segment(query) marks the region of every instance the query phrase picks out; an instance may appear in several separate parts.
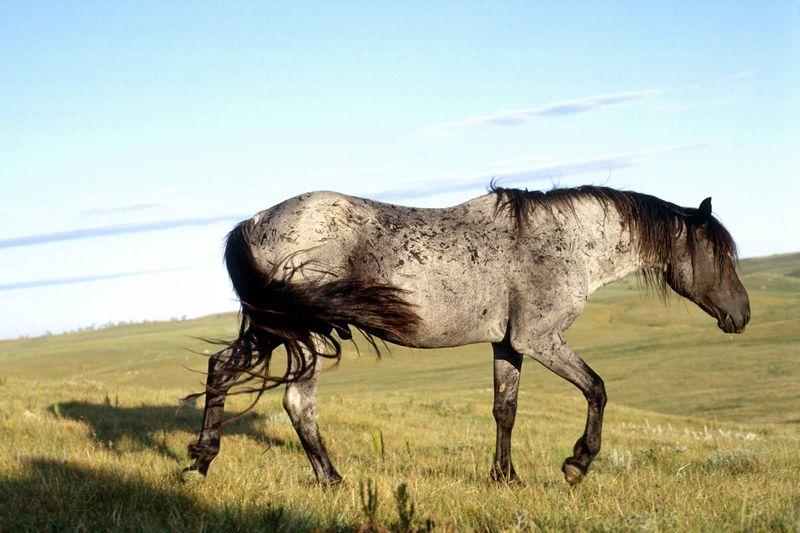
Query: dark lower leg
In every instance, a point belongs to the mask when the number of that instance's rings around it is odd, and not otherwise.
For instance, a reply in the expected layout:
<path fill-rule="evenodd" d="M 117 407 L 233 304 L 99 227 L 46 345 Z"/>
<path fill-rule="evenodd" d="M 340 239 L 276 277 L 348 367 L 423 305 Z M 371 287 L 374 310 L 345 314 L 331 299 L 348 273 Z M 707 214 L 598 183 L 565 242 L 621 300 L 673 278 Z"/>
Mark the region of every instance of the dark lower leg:
<path fill-rule="evenodd" d="M 492 480 L 510 482 L 519 480 L 512 463 L 511 456 L 511 437 L 516 415 L 519 382 L 522 360 L 522 355 L 514 351 L 507 342 L 493 343 L 494 365 L 494 396 L 493 413 L 497 427 L 495 456 L 491 472 Z"/>
<path fill-rule="evenodd" d="M 606 403 L 606 395 L 603 382 L 595 373 L 591 372 L 593 378 L 588 394 L 585 393 L 588 405 L 587 418 L 584 434 L 576 441 L 573 450 L 573 455 L 565 460 L 562 469 L 570 482 L 570 470 L 572 470 L 573 477 L 578 474 L 581 479 L 588 470 L 589 466 L 601 448 L 602 423 L 604 410 Z M 580 472 L 574 472 L 575 467 Z M 581 481 L 578 479 L 573 482 Z"/>
<path fill-rule="evenodd" d="M 197 471 L 205 475 L 208 470 L 210 464 L 219 452 L 220 440 L 220 424 L 223 418 L 225 401 L 228 390 L 235 380 L 235 376 L 223 371 L 226 364 L 230 358 L 230 350 L 226 349 L 214 354 L 209 360 L 202 428 L 198 438 L 197 442 L 189 445 L 189 453 L 194 462 L 187 470 L 192 471 Z"/>
<path fill-rule="evenodd" d="M 586 474 L 592 461 L 600 450 L 603 414 L 606 398 L 604 385 L 602 380 L 567 344 L 560 333 L 554 331 L 552 334 L 530 344 L 532 356 L 553 372 L 572 383 L 581 390 L 587 400 L 588 410 L 584 433 L 573 448 L 573 455 L 565 460 L 562 466 L 562 470 L 568 483 L 573 484 L 580 482 Z"/>

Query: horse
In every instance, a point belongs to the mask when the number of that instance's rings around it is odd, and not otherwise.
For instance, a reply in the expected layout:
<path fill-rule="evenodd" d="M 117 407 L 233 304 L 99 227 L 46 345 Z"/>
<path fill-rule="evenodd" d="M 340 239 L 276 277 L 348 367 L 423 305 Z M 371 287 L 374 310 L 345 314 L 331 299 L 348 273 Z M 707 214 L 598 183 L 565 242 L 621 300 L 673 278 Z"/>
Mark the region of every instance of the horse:
<path fill-rule="evenodd" d="M 317 424 L 315 402 L 322 357 L 339 357 L 342 339 L 352 338 L 352 328 L 362 331 L 377 350 L 376 339 L 416 348 L 454 347 L 475 343 L 492 343 L 494 396 L 493 415 L 496 422 L 496 444 L 490 479 L 510 483 L 520 481 L 511 459 L 511 436 L 515 421 L 521 365 L 527 355 L 582 391 L 588 407 L 585 429 L 561 469 L 570 486 L 582 481 L 600 449 L 603 415 L 607 399 L 604 382 L 568 345 L 563 334 L 582 311 L 590 294 L 602 286 L 638 271 L 645 284 L 667 292 L 668 288 L 691 301 L 717 320 L 718 328 L 727 333 L 742 333 L 750 318 L 749 297 L 736 272 L 737 248 L 730 234 L 713 214 L 709 197 L 696 208 L 681 207 L 651 195 L 596 186 L 535 191 L 498 187 L 492 182 L 487 194 L 449 208 L 418 208 L 401 206 L 330 192 L 312 192 L 295 196 L 238 224 L 227 237 L 224 256 L 231 281 L 241 303 L 239 337 L 209 358 L 206 389 L 192 397 L 205 396 L 202 430 L 188 451 L 194 462 L 183 474 L 204 478 L 219 449 L 225 397 L 234 391 L 258 393 L 251 408 L 266 389 L 285 384 L 283 403 L 320 484 L 336 484 L 343 480 L 330 461 Z M 271 353 L 283 344 L 288 360 L 283 374 L 270 374 Z"/>

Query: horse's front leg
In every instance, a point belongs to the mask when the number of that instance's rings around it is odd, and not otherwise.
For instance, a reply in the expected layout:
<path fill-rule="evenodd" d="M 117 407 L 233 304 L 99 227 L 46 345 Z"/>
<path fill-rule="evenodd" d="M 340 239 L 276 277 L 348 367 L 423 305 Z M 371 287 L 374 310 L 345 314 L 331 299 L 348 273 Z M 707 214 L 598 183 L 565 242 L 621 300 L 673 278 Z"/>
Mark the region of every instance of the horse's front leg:
<path fill-rule="evenodd" d="M 520 482 L 514 469 L 511 458 L 511 437 L 516 415 L 520 373 L 523 356 L 512 348 L 506 339 L 502 342 L 493 343 L 494 367 L 494 395 L 493 414 L 497 425 L 496 450 L 490 477 L 495 481 Z"/>
<path fill-rule="evenodd" d="M 314 362 L 311 354 L 304 352 L 303 356 L 306 358 L 306 364 L 310 366 L 308 371 L 296 381 L 287 384 L 283 400 L 283 405 L 300 439 L 302 445 L 310 461 L 318 482 L 328 485 L 341 483 L 342 479 L 330 461 L 327 451 L 320 434 L 316 417 L 316 393 L 319 377 L 322 367 L 322 362 L 318 360 Z"/>
<path fill-rule="evenodd" d="M 572 383 L 582 391 L 588 403 L 588 411 L 584 433 L 574 445 L 573 455 L 565 459 L 562 468 L 566 481 L 572 485 L 579 483 L 585 476 L 592 461 L 600 450 L 602 429 L 603 414 L 607 399 L 603 380 L 568 346 L 559 332 L 554 332 L 537 342 L 521 343 L 529 345 L 524 351 L 556 374 Z M 522 348 L 515 340 L 514 345 L 516 349 Z"/>

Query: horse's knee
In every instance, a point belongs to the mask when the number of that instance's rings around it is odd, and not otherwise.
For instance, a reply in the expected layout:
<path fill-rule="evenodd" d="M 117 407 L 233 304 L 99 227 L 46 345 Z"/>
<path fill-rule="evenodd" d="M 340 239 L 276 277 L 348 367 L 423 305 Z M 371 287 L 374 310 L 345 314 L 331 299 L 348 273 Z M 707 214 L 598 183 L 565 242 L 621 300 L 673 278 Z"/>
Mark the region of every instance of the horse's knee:
<path fill-rule="evenodd" d="M 493 407 L 493 414 L 495 418 L 501 418 L 506 416 L 510 413 L 515 413 L 516 411 L 517 403 L 516 399 L 508 398 L 506 399 L 501 399 L 494 402 Z"/>
<path fill-rule="evenodd" d="M 604 408 L 606 406 L 607 402 L 607 396 L 604 384 L 603 383 L 601 379 L 600 384 L 600 389 L 598 394 L 600 407 Z"/>
<path fill-rule="evenodd" d="M 607 396 L 605 386 L 602 378 L 601 378 L 595 374 L 591 376 L 591 381 L 589 381 L 588 386 L 582 386 L 581 388 L 587 401 L 592 405 L 597 405 L 600 409 L 604 408 L 607 402 Z"/>
<path fill-rule="evenodd" d="M 589 391 L 588 399 L 594 402 L 602 409 L 606 406 L 607 400 L 607 396 L 605 386 L 603 380 L 598 376 L 596 376 L 591 385 Z"/>
<path fill-rule="evenodd" d="M 493 415 L 496 422 L 500 425 L 505 427 L 513 425 L 517 407 L 517 402 L 515 398 L 508 398 L 504 399 L 495 400 L 493 407 Z"/>

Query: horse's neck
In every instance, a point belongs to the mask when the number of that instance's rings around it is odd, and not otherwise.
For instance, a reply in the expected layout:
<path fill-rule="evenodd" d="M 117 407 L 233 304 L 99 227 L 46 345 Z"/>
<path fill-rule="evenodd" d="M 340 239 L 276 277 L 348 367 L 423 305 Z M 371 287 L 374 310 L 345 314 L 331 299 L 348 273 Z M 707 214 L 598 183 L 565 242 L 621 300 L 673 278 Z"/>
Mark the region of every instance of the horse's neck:
<path fill-rule="evenodd" d="M 613 206 L 604 209 L 600 204 L 593 200 L 575 206 L 578 224 L 574 234 L 580 251 L 584 255 L 587 268 L 589 294 L 607 284 L 650 266 L 642 262 L 635 233 L 631 233 L 630 229 Z"/>

